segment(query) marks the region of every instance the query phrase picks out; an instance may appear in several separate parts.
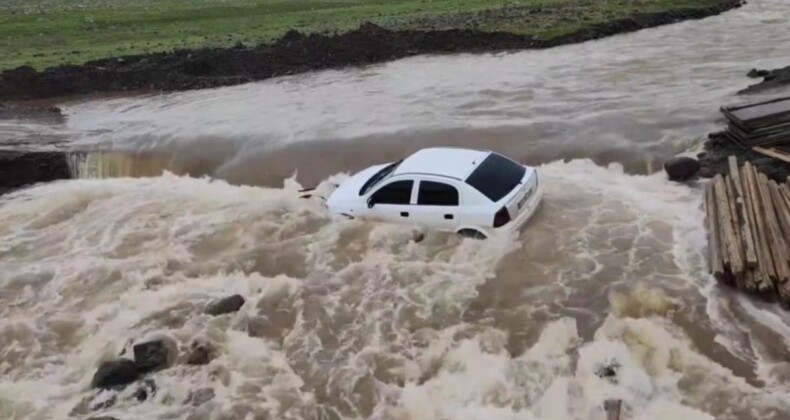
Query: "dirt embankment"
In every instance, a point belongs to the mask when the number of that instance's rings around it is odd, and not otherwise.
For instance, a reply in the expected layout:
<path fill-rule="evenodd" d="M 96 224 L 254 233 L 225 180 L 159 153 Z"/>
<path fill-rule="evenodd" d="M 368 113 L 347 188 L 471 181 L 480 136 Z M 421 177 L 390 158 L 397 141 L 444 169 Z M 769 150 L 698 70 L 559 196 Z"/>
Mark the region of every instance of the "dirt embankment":
<path fill-rule="evenodd" d="M 251 48 L 242 47 L 188 50 L 121 57 L 90 62 L 80 66 L 64 65 L 38 72 L 28 66 L 5 71 L 0 76 L 0 99 L 13 100 L 45 98 L 88 93 L 153 89 L 158 90 L 188 90 L 238 84 L 272 77 L 328 68 L 376 63 L 420 54 L 460 52 L 474 52 L 545 48 L 565 44 L 576 43 L 621 33 L 692 19 L 698 19 L 718 14 L 741 5 L 742 0 L 722 0 L 717 6 L 637 15 L 604 23 L 566 35 L 547 40 L 512 33 L 463 30 L 393 31 L 368 23 L 350 32 L 328 36 L 316 34 L 306 35 L 292 30 L 273 43 Z"/>
<path fill-rule="evenodd" d="M 732 155 L 737 156 L 739 166 L 745 161 L 751 162 L 759 171 L 778 183 L 785 183 L 790 175 L 790 164 L 757 152 L 751 149 L 739 146 L 731 141 L 723 130 L 709 134 L 707 139 L 703 146 L 704 151 L 698 155 L 701 166 L 700 175 L 704 177 L 712 177 L 718 174 L 725 175 L 729 174 L 728 158 Z M 790 83 L 790 66 L 779 69 L 771 70 L 761 70 L 753 69 L 746 76 L 750 78 L 763 78 L 761 82 L 749 86 L 737 92 L 747 98 L 748 94 L 776 92 L 776 97 L 784 97 L 788 96 L 786 88 Z"/>
<path fill-rule="evenodd" d="M 767 90 L 778 88 L 784 86 L 790 85 L 790 66 L 779 69 L 769 70 L 760 70 L 754 69 L 748 73 L 748 77 L 757 79 L 758 78 L 762 78 L 763 80 L 744 89 L 738 92 L 740 94 L 749 94 L 763 92 Z"/>

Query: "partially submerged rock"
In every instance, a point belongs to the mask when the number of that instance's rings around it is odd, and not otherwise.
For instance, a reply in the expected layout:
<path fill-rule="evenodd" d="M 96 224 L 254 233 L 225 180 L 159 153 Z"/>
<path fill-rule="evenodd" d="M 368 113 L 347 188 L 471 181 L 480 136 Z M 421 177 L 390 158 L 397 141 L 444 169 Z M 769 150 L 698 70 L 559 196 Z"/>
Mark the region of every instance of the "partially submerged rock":
<path fill-rule="evenodd" d="M 746 75 L 751 78 L 763 78 L 761 82 L 751 85 L 737 93 L 742 94 L 750 94 L 762 92 L 767 90 L 780 88 L 790 85 L 790 66 L 772 70 L 763 70 L 753 69 Z"/>
<path fill-rule="evenodd" d="M 620 365 L 617 361 L 614 361 L 604 364 L 598 368 L 596 372 L 596 376 L 609 382 L 615 384 L 618 382 L 618 370 L 620 369 Z"/>
<path fill-rule="evenodd" d="M 675 181 L 686 181 L 695 177 L 699 172 L 701 165 L 697 160 L 690 157 L 684 157 L 674 157 L 668 160 L 664 164 L 664 168 L 670 180 Z"/>
<path fill-rule="evenodd" d="M 246 300 L 240 295 L 237 294 L 217 300 L 209 304 L 205 309 L 204 313 L 215 316 L 236 312 L 242 307 Z"/>
<path fill-rule="evenodd" d="M 137 366 L 134 361 L 126 358 L 122 358 L 116 360 L 105 362 L 100 365 L 92 380 L 92 387 L 97 388 L 108 389 L 125 386 L 137 380 L 140 375 Z"/>
<path fill-rule="evenodd" d="M 140 373 L 147 373 L 163 369 L 168 366 L 168 348 L 163 340 L 156 340 L 138 344 L 133 347 L 135 362 L 137 368 Z"/>

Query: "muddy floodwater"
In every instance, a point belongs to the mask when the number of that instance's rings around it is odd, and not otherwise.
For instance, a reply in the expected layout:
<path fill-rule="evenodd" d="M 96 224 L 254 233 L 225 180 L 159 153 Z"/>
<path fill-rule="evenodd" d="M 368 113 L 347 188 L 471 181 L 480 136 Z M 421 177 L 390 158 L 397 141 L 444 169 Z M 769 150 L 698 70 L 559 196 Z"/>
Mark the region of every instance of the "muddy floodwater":
<path fill-rule="evenodd" d="M 549 50 L 477 55 L 423 56 L 370 67 L 333 70 L 222 89 L 66 102 L 64 122 L 51 124 L 5 121 L 0 125 L 0 142 L 7 148 L 70 150 L 71 171 L 80 179 L 46 184 L 0 197 L 0 419 L 59 419 L 109 414 L 118 418 L 203 419 L 602 419 L 605 399 L 622 398 L 625 419 L 790 419 L 790 312 L 719 287 L 707 272 L 701 186 L 671 184 L 659 170 L 665 158 L 697 149 L 707 133 L 720 127 L 719 105 L 745 100 L 734 93 L 751 82 L 744 75 L 751 67 L 774 68 L 786 66 L 790 44 L 790 3 L 783 0 L 752 0 L 747 6 L 715 17 Z M 414 228 L 332 219 L 321 201 L 299 199 L 298 189 L 341 180 L 353 171 L 433 145 L 490 148 L 539 167 L 546 190 L 541 209 L 518 237 L 478 241 L 427 231 L 419 242 Z M 114 358 L 133 343 L 160 336 L 177 345 L 179 359 L 195 339 L 210 342 L 218 352 L 206 367 L 180 363 L 152 375 L 159 391 L 143 403 L 132 397 L 133 387 L 119 393 L 114 404 L 91 413 L 87 402 L 109 398 L 88 389 L 98 362 Z M 216 317 L 202 314 L 207 302 L 236 292 L 248 300 L 238 313 Z M 211 387 L 214 397 L 197 405 L 195 392 Z M 614 366 L 614 381 L 595 375 L 604 366 Z"/>

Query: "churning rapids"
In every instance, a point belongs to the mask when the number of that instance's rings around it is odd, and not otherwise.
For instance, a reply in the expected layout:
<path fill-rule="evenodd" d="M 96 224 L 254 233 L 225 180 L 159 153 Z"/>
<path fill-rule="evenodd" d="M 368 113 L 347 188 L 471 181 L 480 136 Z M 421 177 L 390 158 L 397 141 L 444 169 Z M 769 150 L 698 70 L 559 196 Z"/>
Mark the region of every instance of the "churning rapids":
<path fill-rule="evenodd" d="M 604 399 L 621 398 L 627 419 L 787 419 L 790 412 L 790 313 L 718 287 L 707 273 L 700 187 L 671 184 L 657 171 L 663 158 L 694 149 L 718 125 L 718 105 L 734 101 L 749 68 L 785 66 L 790 38 L 790 4 L 784 0 L 754 0 L 744 8 L 706 19 L 545 51 L 415 58 L 364 68 L 329 71 L 222 89 L 66 103 L 67 122 L 42 127 L 5 122 L 0 134 L 7 147 L 59 147 L 74 150 L 72 169 L 81 179 L 42 185 L 0 197 L 0 419 L 63 419 L 91 393 L 89 383 L 99 361 L 116 357 L 129 343 L 164 334 L 184 349 L 197 337 L 213 342 L 220 354 L 207 366 L 176 365 L 153 376 L 160 391 L 142 404 L 122 392 L 115 405 L 95 413 L 121 418 L 207 418 L 544 419 L 601 419 Z M 417 243 L 412 228 L 332 220 L 320 200 L 299 200 L 297 190 L 432 144 L 493 148 L 542 168 L 546 190 L 543 206 L 518 239 L 477 241 L 429 232 Z M 201 313 L 209 299 L 239 292 L 248 300 L 238 313 L 214 318 Z M 184 403 L 191 392 L 212 387 L 216 397 L 201 406 Z M 595 372 L 616 361 L 615 382 L 599 378 Z"/>

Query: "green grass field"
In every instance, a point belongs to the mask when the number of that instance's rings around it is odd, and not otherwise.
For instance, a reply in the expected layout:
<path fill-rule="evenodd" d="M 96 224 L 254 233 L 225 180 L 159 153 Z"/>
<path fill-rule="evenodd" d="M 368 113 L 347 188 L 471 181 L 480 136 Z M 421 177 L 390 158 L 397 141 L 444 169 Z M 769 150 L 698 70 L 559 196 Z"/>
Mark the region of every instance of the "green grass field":
<path fill-rule="evenodd" d="M 79 64 L 98 58 L 206 46 L 228 46 L 240 42 L 250 45 L 273 39 L 292 29 L 308 32 L 331 32 L 347 30 L 367 20 L 393 29 L 423 29 L 472 28 L 489 31 L 500 30 L 549 38 L 574 31 L 589 25 L 638 13 L 713 5 L 720 0 L 373 0 L 3 0 L 0 4 L 0 70 L 29 64 L 39 69 L 65 63 Z"/>

